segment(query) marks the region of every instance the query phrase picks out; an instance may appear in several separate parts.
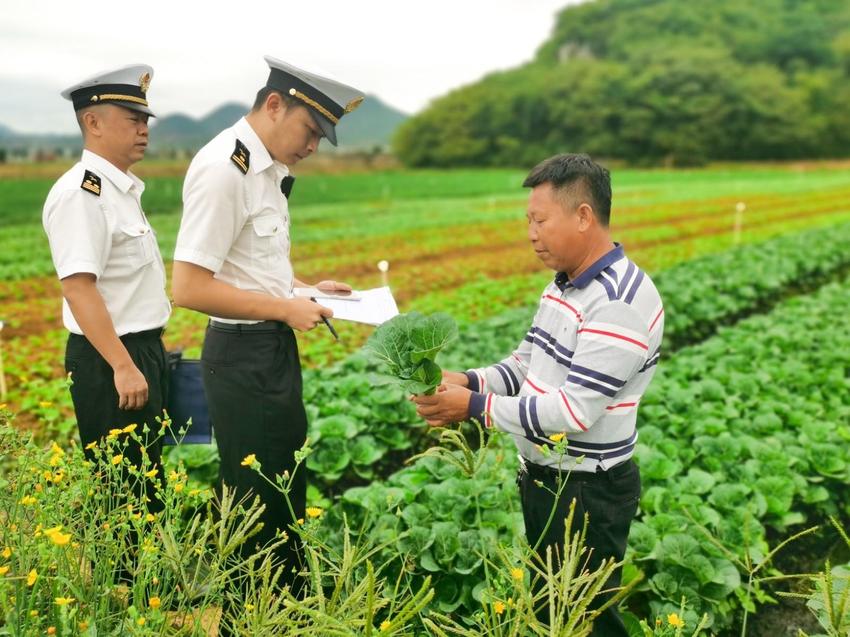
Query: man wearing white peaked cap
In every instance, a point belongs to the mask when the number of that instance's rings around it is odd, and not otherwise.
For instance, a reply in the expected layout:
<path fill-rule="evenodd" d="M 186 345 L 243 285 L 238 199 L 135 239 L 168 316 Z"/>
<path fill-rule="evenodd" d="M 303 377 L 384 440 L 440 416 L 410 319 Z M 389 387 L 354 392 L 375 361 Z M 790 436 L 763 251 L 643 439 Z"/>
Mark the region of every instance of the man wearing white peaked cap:
<path fill-rule="evenodd" d="M 186 175 L 183 193 L 184 209 L 174 257 L 172 296 L 177 304 L 210 315 L 201 361 L 205 388 L 221 460 L 219 482 L 235 487 L 239 496 L 252 492 L 259 495 L 266 507 L 262 517 L 263 530 L 242 548 L 251 554 L 257 545 L 273 540 L 306 512 L 306 466 L 297 468 L 290 495 L 295 520 L 280 493 L 249 467 L 251 457 L 261 462 L 265 475 L 294 474 L 294 454 L 306 442 L 307 422 L 302 396 L 302 378 L 294 330 L 307 331 L 318 325 L 333 312 L 307 298 L 294 298 L 293 287 L 308 285 L 296 279 L 290 259 L 289 214 L 288 201 L 294 180 L 289 168 L 316 151 L 321 137 L 336 145 L 336 123 L 362 102 L 363 94 L 355 88 L 266 56 L 270 71 L 266 85 L 259 91 L 250 112 L 203 147 L 193 159 Z M 276 554 L 286 569 L 281 584 L 290 585 L 294 594 L 299 590 L 300 547 L 293 537 Z M 327 290 L 351 290 L 347 284 L 324 280 L 316 285 Z"/>
<path fill-rule="evenodd" d="M 62 285 L 64 323 L 69 332 L 64 365 L 72 380 L 71 390 L 81 441 L 90 460 L 94 460 L 93 446 L 112 430 L 136 425 L 136 431 L 145 441 L 144 425 L 157 434 L 167 394 L 167 362 L 161 336 L 171 310 L 165 291 L 165 271 L 156 238 L 140 204 L 145 184 L 128 169 L 143 158 L 148 144 L 148 119 L 152 114 L 146 96 L 154 70 L 148 65 L 132 65 L 99 73 L 63 91 L 61 95 L 72 102 L 84 139 L 82 158 L 53 185 L 43 208 L 43 224 L 49 240 L 54 265 Z M 150 482 L 145 484 L 125 475 L 136 491 L 145 490 L 153 512 L 163 507 Z M 142 466 L 143 449 L 130 439 L 122 454 L 131 464 Z M 161 442 L 149 440 L 145 454 L 155 466 L 160 464 Z M 117 565 L 119 578 L 132 579 L 132 564 Z"/>

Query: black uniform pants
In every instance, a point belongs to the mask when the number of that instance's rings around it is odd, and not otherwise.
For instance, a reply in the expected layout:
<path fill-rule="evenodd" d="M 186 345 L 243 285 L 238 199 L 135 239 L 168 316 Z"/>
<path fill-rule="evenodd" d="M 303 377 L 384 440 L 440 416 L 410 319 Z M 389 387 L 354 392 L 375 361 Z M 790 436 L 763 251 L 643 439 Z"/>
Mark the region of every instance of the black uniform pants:
<path fill-rule="evenodd" d="M 262 472 L 274 482 L 274 476 L 287 471 L 292 475 L 295 468 L 294 453 L 304 445 L 307 431 L 307 420 L 302 398 L 302 378 L 296 339 L 291 329 L 283 323 L 267 321 L 256 325 L 224 325 L 213 322 L 207 329 L 201 360 L 210 415 L 221 459 L 219 482 L 235 488 L 237 496 L 258 495 L 266 508 L 261 518 L 263 529 L 242 546 L 243 554 L 253 554 L 258 546 L 273 540 L 279 530 L 288 532 L 290 540 L 278 550 L 275 557 L 286 567 L 281 584 L 292 586 L 293 593 L 300 591 L 302 579 L 296 574 L 301 566 L 300 544 L 288 527 L 304 515 L 306 499 L 306 465 L 299 466 L 289 495 L 295 518 L 291 514 L 284 495 L 241 461 L 253 453 L 262 466 Z"/>
<path fill-rule="evenodd" d="M 604 559 L 623 560 L 631 522 L 636 513 L 640 492 L 640 477 L 637 465 L 631 459 L 605 472 L 561 472 L 526 462 L 526 470 L 521 469 L 518 479 L 527 539 L 532 547 L 543 534 L 543 540 L 538 548 L 538 554 L 545 560 L 546 546 L 553 546 L 553 555 L 562 556 L 566 517 L 572 500 L 576 501 L 571 536 L 580 529 L 586 512 L 589 517 L 585 543 L 588 549 L 593 549 L 586 567 L 591 571 L 597 570 Z M 597 637 L 626 637 L 628 633 L 615 607 L 611 606 L 595 621 L 592 636 Z M 620 585 L 622 570 L 618 568 L 609 579 L 605 588 L 614 588 Z M 611 594 L 598 595 L 590 607 L 596 608 L 609 599 Z M 557 500 L 553 494 L 559 491 L 559 475 L 568 480 Z M 538 617 L 543 621 L 548 621 L 548 607 L 538 608 Z M 553 507 L 557 509 L 550 526 L 543 532 Z M 534 481 L 539 481 L 554 493 L 536 485 Z"/>
<path fill-rule="evenodd" d="M 95 461 L 94 450 L 84 449 L 88 444 L 106 438 L 110 429 L 122 429 L 131 424 L 137 424 L 136 432 L 145 444 L 147 455 L 151 463 L 161 467 L 162 439 L 159 435 L 160 425 L 155 418 L 162 417 L 168 394 L 168 369 L 166 352 L 161 339 L 162 328 L 120 336 L 133 362 L 146 379 L 148 386 L 148 402 L 140 410 L 119 410 L 119 398 L 114 382 L 114 374 L 110 365 L 84 336 L 70 334 L 66 345 L 65 368 L 71 375 L 71 391 L 81 441 L 88 461 Z M 137 497 L 148 496 L 148 511 L 157 512 L 162 510 L 163 504 L 155 494 L 154 481 L 133 477 L 125 470 L 122 476 Z M 127 436 L 128 444 L 121 450 L 124 457 L 139 468 L 142 463 L 142 451 L 140 445 Z M 110 506 L 119 506 L 125 501 L 123 485 L 108 485 Z M 132 581 L 132 564 L 128 563 L 120 567 L 117 578 Z M 135 535 L 127 539 L 133 546 L 136 542 Z M 143 431 L 145 423 L 150 430 L 147 435 Z M 134 553 L 132 549 L 127 555 L 130 559 Z M 157 478 L 162 481 L 162 470 Z"/>

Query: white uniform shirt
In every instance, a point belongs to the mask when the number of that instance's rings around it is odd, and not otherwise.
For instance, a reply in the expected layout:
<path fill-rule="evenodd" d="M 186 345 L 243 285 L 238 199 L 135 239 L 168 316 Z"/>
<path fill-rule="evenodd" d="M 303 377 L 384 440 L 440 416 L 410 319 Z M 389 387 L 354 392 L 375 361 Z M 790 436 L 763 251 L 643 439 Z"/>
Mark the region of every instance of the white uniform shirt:
<path fill-rule="evenodd" d="M 77 273 L 95 274 L 97 288 L 103 299 L 118 335 L 143 331 L 165 326 L 172 309 L 165 291 L 165 270 L 154 232 L 143 213 L 140 200 L 145 185 L 136 176 L 122 171 L 95 153 L 84 149 L 81 159 L 56 182 L 49 193 L 43 209 L 43 225 L 48 237 L 55 268 L 60 280 Z M 63 298 L 63 322 L 68 331 L 78 334 L 83 332 Z"/>
<path fill-rule="evenodd" d="M 213 272 L 216 278 L 237 288 L 284 298 L 292 297 L 293 270 L 290 260 L 289 217 L 287 201 L 281 190 L 281 180 L 290 174 L 288 168 L 273 159 L 246 119 L 242 118 L 233 126 L 223 131 L 199 151 L 190 164 L 183 187 L 183 214 L 173 259 L 195 264 Z M 237 150 L 237 139 L 248 150 L 247 158 Z M 258 321 L 217 319 L 221 321 L 235 323 L 253 323 Z"/>

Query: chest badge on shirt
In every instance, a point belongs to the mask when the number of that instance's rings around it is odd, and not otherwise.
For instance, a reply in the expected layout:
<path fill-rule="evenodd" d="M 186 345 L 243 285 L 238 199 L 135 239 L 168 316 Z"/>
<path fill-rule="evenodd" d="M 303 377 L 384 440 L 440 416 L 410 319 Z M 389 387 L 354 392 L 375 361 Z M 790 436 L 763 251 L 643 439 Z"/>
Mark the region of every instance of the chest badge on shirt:
<path fill-rule="evenodd" d="M 247 174 L 250 163 L 250 152 L 247 148 L 241 141 L 237 139 L 235 149 L 230 159 L 239 169 L 243 174 Z"/>
<path fill-rule="evenodd" d="M 99 197 L 101 193 L 101 178 L 89 170 L 86 170 L 84 174 L 84 178 L 81 185 L 81 188 Z"/>

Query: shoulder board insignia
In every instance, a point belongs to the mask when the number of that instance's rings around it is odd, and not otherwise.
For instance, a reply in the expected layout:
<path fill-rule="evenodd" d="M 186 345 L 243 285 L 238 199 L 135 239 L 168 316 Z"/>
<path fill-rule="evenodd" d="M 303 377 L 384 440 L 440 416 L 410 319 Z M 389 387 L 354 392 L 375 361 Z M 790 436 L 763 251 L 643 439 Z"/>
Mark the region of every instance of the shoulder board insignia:
<path fill-rule="evenodd" d="M 247 148 L 241 141 L 237 139 L 235 149 L 230 159 L 239 169 L 243 174 L 247 174 L 248 169 L 250 162 L 250 152 Z"/>
<path fill-rule="evenodd" d="M 81 185 L 81 188 L 99 197 L 101 193 L 101 178 L 89 170 L 86 170 L 84 174 L 84 178 Z"/>

